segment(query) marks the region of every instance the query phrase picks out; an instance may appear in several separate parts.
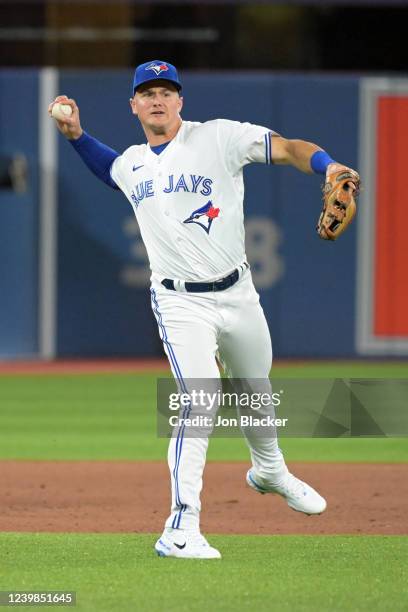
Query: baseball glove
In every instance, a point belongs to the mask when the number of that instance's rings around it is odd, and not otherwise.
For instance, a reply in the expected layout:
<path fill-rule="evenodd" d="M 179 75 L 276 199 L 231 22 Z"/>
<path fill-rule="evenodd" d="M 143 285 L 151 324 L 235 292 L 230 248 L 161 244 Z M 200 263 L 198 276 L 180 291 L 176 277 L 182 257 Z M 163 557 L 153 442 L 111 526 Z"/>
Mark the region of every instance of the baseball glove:
<path fill-rule="evenodd" d="M 346 230 L 356 213 L 356 198 L 359 192 L 360 182 L 359 174 L 355 171 L 339 164 L 330 164 L 327 171 L 325 183 L 323 187 L 323 208 L 317 224 L 317 232 L 322 239 L 334 241 Z"/>

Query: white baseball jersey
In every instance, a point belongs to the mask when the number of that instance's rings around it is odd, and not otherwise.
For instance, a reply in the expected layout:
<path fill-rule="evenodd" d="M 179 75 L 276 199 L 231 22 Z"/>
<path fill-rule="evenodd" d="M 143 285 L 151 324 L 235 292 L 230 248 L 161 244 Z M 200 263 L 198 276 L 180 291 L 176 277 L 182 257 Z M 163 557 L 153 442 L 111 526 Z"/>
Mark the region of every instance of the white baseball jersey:
<path fill-rule="evenodd" d="M 159 155 L 155 155 L 148 144 L 131 146 L 113 162 L 111 169 L 112 178 L 128 199 L 134 210 L 147 251 L 153 276 L 160 279 L 167 278 L 194 281 L 214 280 L 223 277 L 241 264 L 245 259 L 243 206 L 244 196 L 243 167 L 250 162 L 271 163 L 270 130 L 261 126 L 220 119 L 203 123 L 183 121 L 176 136 Z"/>

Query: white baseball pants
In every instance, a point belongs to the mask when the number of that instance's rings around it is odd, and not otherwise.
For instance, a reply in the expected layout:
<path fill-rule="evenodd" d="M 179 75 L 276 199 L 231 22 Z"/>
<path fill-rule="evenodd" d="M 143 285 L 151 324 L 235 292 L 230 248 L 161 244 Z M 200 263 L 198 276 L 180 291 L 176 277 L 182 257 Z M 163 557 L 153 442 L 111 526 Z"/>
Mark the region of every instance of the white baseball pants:
<path fill-rule="evenodd" d="M 271 394 L 268 378 L 272 363 L 272 346 L 268 326 L 248 269 L 246 269 L 236 284 L 224 291 L 200 293 L 179 292 L 166 289 L 153 276 L 151 292 L 153 310 L 158 323 L 160 334 L 174 377 L 182 383 L 186 379 L 220 379 L 220 374 L 216 359 L 217 354 L 231 378 L 252 379 L 264 379 Z M 171 513 L 166 522 L 166 527 L 189 529 L 199 529 L 200 501 L 203 471 L 205 466 L 208 438 L 196 438 L 183 436 L 184 430 L 180 426 L 170 440 L 168 452 L 168 463 L 171 476 L 172 500 Z M 257 428 L 246 427 L 242 430 L 249 447 L 253 466 L 259 476 L 277 481 L 286 469 L 283 457 L 277 442 L 276 433 L 270 437 L 260 434 Z M 272 406 L 262 412 L 274 416 Z"/>

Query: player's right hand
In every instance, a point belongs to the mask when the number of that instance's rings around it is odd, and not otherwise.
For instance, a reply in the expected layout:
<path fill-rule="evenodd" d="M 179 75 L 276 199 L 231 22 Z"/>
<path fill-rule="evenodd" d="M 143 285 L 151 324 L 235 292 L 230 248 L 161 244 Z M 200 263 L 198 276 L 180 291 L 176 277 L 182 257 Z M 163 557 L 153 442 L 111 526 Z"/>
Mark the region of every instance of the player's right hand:
<path fill-rule="evenodd" d="M 65 95 L 61 95 L 56 97 L 54 101 L 48 106 L 48 112 L 51 118 L 52 108 L 55 103 L 65 104 L 71 106 L 72 110 L 72 115 L 60 120 L 54 119 L 60 132 L 68 139 L 78 139 L 82 135 L 83 131 L 80 124 L 79 109 L 74 99 L 69 98 Z"/>

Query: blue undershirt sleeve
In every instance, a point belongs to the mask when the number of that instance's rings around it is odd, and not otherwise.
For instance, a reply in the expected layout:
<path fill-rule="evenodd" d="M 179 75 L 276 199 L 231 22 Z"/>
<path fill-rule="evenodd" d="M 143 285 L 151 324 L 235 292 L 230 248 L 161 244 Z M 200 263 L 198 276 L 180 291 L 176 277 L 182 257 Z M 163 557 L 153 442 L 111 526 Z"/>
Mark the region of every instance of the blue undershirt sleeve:
<path fill-rule="evenodd" d="M 113 162 L 120 155 L 116 151 L 107 146 L 88 134 L 84 131 L 78 140 L 68 140 L 87 166 L 96 176 L 113 189 L 120 189 L 113 180 L 110 174 L 110 169 Z"/>

